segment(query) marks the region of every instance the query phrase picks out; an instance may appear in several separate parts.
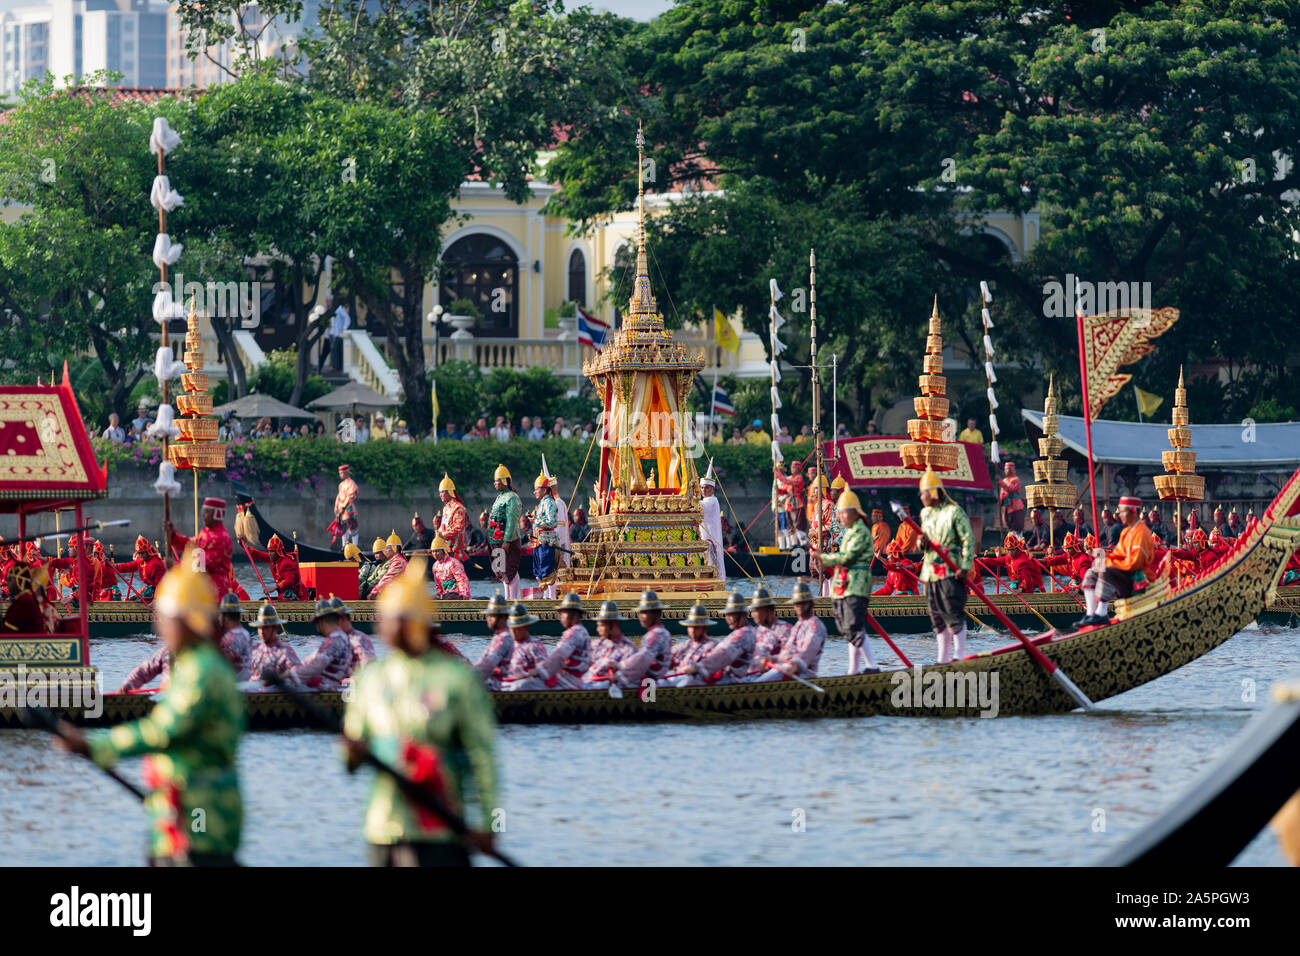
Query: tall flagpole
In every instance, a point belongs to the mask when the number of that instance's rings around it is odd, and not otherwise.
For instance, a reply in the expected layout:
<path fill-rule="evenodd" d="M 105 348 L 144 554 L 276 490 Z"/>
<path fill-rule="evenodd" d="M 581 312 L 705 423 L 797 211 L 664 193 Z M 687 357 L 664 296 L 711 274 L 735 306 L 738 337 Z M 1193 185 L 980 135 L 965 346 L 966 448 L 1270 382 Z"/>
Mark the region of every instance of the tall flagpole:
<path fill-rule="evenodd" d="M 1078 337 L 1083 405 L 1088 461 L 1088 473 L 1093 525 L 1100 547 L 1101 539 L 1100 526 L 1098 522 L 1097 498 L 1096 494 L 1091 427 L 1091 417 L 1083 319 L 1082 315 L 1079 311 L 1076 298 L 1076 320 Z"/>
<path fill-rule="evenodd" d="M 770 371 L 773 429 L 771 448 L 773 455 L 773 465 L 775 465 L 780 452 L 775 426 L 776 412 L 777 363 L 779 359 L 776 349 L 776 336 L 775 319 L 777 299 L 776 290 L 769 281 L 769 295 L 770 299 L 769 318 L 771 325 L 770 337 L 772 356 L 772 366 Z M 773 472 L 771 501 L 774 525 L 774 544 L 780 549 L 783 545 L 780 534 L 779 519 L 779 502 L 780 492 Z M 794 529 L 787 527 L 787 543 Z"/>
<path fill-rule="evenodd" d="M 812 373 L 812 404 L 814 452 L 817 469 L 817 478 L 811 491 L 817 500 L 816 515 L 818 547 L 823 549 L 826 545 L 823 523 L 824 501 L 820 486 L 823 481 L 829 482 L 825 475 L 822 442 L 820 412 L 821 398 L 818 360 L 815 276 L 815 250 L 810 248 L 809 264 L 811 361 Z M 818 576 L 819 594 L 824 583 L 825 571 L 818 561 Z"/>

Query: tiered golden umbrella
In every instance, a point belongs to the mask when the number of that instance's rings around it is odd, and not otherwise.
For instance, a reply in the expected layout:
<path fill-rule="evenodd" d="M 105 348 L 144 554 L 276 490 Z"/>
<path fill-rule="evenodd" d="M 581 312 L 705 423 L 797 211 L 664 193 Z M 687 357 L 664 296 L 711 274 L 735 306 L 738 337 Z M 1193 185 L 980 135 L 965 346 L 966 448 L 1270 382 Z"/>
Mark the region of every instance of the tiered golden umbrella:
<path fill-rule="evenodd" d="M 1033 462 L 1034 483 L 1025 489 L 1027 505 L 1031 508 L 1045 507 L 1049 509 L 1049 530 L 1052 546 L 1056 546 L 1052 516 L 1056 508 L 1071 508 L 1076 504 L 1078 495 L 1077 487 L 1067 481 L 1067 462 L 1059 458 L 1063 448 L 1063 441 L 1059 436 L 1059 396 L 1054 388 L 1054 377 L 1049 380 L 1049 389 L 1045 400 L 1042 426 L 1043 436 L 1038 439 L 1039 454 L 1043 457 Z"/>
<path fill-rule="evenodd" d="M 177 426 L 180 432 L 180 439 L 169 444 L 168 458 L 177 469 L 187 469 L 194 472 L 194 513 L 196 534 L 198 529 L 198 471 L 221 469 L 226 466 L 226 444 L 218 441 L 218 420 L 211 417 L 213 403 L 209 388 L 208 374 L 204 369 L 200 318 L 192 297 L 188 317 L 188 327 L 184 360 L 189 371 L 181 376 L 184 393 L 177 397 Z"/>
<path fill-rule="evenodd" d="M 1187 391 L 1184 384 L 1183 371 L 1181 367 L 1172 414 L 1172 426 L 1167 432 L 1172 450 L 1162 452 L 1162 464 L 1167 474 L 1153 477 L 1157 492 L 1161 500 L 1176 500 L 1177 541 L 1180 547 L 1182 529 L 1181 506 L 1182 501 L 1199 501 L 1204 499 L 1204 477 L 1195 474 L 1196 452 L 1190 450 L 1192 433 L 1189 424 L 1189 415 L 1187 407 Z"/>
<path fill-rule="evenodd" d="M 943 369 L 941 323 L 937 307 L 937 294 L 930 319 L 922 374 L 919 378 L 921 396 L 914 399 L 914 408 L 918 418 L 907 421 L 907 429 L 912 442 L 901 446 L 900 453 L 904 467 L 913 470 L 951 471 L 957 467 L 960 450 L 957 444 L 944 439 L 945 423 L 949 410 L 949 400 L 946 396 L 946 378 L 942 375 Z"/>

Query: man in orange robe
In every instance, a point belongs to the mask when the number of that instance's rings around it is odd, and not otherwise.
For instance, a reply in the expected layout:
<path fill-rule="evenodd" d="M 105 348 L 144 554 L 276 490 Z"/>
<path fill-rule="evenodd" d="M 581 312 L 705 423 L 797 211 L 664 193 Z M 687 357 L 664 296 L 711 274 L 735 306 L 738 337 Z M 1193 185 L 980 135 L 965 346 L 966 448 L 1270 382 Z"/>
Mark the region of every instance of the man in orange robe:
<path fill-rule="evenodd" d="M 1087 615 L 1075 623 L 1076 627 L 1098 626 L 1108 623 L 1107 606 L 1114 598 L 1126 598 L 1132 595 L 1136 583 L 1145 579 L 1144 571 L 1153 560 L 1155 549 L 1154 539 L 1149 529 L 1141 519 L 1141 500 L 1135 497 L 1125 496 L 1120 499 L 1118 513 L 1123 526 L 1118 545 L 1107 555 L 1105 568 L 1100 575 L 1094 570 L 1089 570 L 1085 576 L 1082 589 L 1086 600 Z"/>

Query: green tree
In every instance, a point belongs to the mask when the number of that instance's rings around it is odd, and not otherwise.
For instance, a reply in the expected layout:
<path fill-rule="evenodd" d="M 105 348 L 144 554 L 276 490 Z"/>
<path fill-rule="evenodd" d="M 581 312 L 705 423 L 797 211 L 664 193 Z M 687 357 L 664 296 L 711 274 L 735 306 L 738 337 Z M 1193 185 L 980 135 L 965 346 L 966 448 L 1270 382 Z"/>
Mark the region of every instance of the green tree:
<path fill-rule="evenodd" d="M 1179 306 L 1184 316 L 1140 368 L 1155 391 L 1171 389 L 1180 362 L 1225 359 L 1230 381 L 1217 408 L 1192 410 L 1202 420 L 1241 415 L 1283 378 L 1297 306 L 1271 290 L 1296 278 L 1297 171 L 1288 160 L 1299 152 L 1298 10 L 1291 5 L 1225 0 L 1192 4 L 1031 2 L 731 3 L 686 0 L 651 23 L 632 26 L 622 63 L 639 85 L 610 111 L 579 117 L 547 172 L 564 186 L 552 201 L 556 210 L 585 222 L 632 202 L 636 170 L 625 160 L 635 123 L 644 120 L 660 191 L 712 182 L 723 189 L 663 218 L 663 238 L 681 240 L 689 257 L 660 244 L 661 283 L 684 317 L 700 317 L 706 304 L 743 309 L 748 328 L 766 329 L 765 278 L 799 284 L 809 245 L 819 250 L 819 318 L 825 313 L 828 346 L 846 359 L 845 383 L 864 412 L 873 388 L 892 388 L 917 371 L 930 295 L 937 292 L 949 343 L 976 362 L 983 360 L 975 287 L 982 278 L 994 285 L 999 369 L 1019 361 L 1025 385 L 1053 370 L 1065 377 L 1067 406 L 1078 402 L 1073 320 L 1046 314 L 1044 285 L 1071 273 L 1094 282 L 1151 282 L 1154 306 Z M 1024 259 L 1014 261 L 1002 244 L 979 234 L 990 211 L 1041 212 L 1042 238 Z M 729 282 L 722 262 L 737 263 Z"/>
<path fill-rule="evenodd" d="M 29 208 L 16 222 L 0 228 L 0 307 L 8 321 L 5 356 L 12 362 L 9 373 L 27 381 L 56 367 L 64 358 L 84 350 L 92 354 L 103 372 L 105 413 L 115 410 L 126 421 L 128 397 L 152 364 L 152 299 L 158 272 L 150 259 L 158 219 L 148 204 L 147 191 L 155 170 L 147 145 L 154 109 L 135 102 L 115 103 L 111 92 L 96 85 L 103 76 L 86 77 L 85 85 L 56 91 L 51 77 L 24 86 L 17 105 L 0 124 L 0 194 L 9 201 Z"/>

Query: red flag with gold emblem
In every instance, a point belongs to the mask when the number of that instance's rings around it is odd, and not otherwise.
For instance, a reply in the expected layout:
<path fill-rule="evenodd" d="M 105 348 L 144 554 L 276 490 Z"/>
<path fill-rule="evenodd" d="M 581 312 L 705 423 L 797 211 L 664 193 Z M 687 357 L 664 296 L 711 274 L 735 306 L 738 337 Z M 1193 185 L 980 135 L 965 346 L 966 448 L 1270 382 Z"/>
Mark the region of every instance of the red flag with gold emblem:
<path fill-rule="evenodd" d="M 1089 420 L 1096 420 L 1102 407 L 1131 380 L 1131 375 L 1120 373 L 1119 369 L 1140 359 L 1154 349 L 1150 341 L 1166 332 L 1178 320 L 1179 312 L 1176 308 L 1124 310 L 1079 318 L 1081 362 Z"/>

